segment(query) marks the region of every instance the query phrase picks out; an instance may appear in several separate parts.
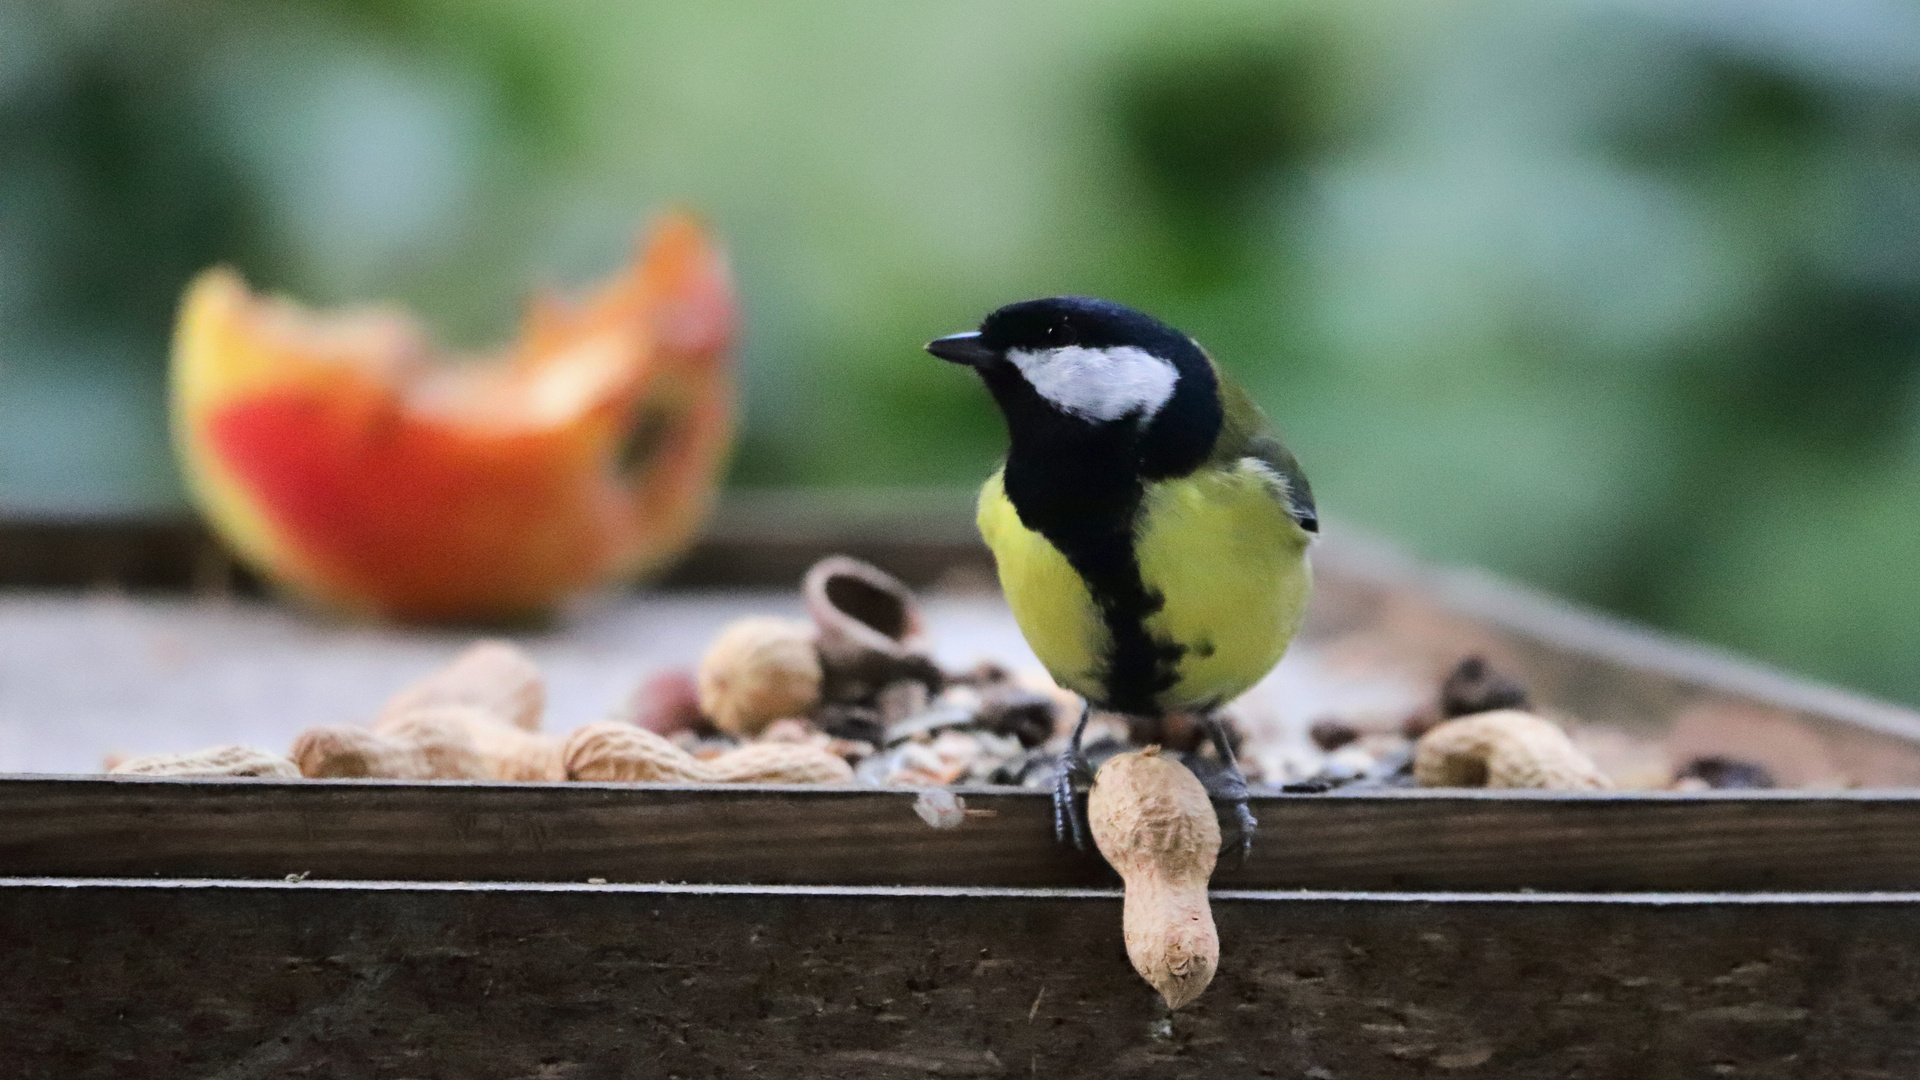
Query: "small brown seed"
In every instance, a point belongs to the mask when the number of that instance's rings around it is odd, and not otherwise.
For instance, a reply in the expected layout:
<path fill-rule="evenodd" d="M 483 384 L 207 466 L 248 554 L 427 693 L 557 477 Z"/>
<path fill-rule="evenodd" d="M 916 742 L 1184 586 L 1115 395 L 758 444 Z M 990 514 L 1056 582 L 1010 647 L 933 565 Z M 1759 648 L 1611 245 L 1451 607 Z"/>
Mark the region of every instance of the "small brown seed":
<path fill-rule="evenodd" d="M 1360 734 L 1358 730 L 1344 721 L 1332 718 L 1324 718 L 1313 723 L 1309 731 L 1309 736 L 1318 748 L 1326 752 L 1331 752 L 1358 740 Z"/>
<path fill-rule="evenodd" d="M 1444 717 L 1451 718 L 1504 709 L 1524 710 L 1528 708 L 1528 695 L 1520 683 L 1492 669 L 1484 657 L 1475 655 L 1462 659 L 1443 682 L 1440 691 L 1440 712 Z"/>
<path fill-rule="evenodd" d="M 620 718 L 661 735 L 670 736 L 683 731 L 699 731 L 710 727 L 701 711 L 698 687 L 693 673 L 680 669 L 660 671 L 651 676 L 638 687 L 622 711 Z"/>
<path fill-rule="evenodd" d="M 1773 774 L 1763 766 L 1755 762 L 1718 755 L 1710 755 L 1693 758 L 1676 771 L 1674 779 L 1676 786 L 1687 781 L 1698 781 L 1702 787 L 1714 789 L 1770 789 L 1778 786 Z"/>
<path fill-rule="evenodd" d="M 1014 737 L 1025 747 L 1031 748 L 1047 741 L 1054 735 L 1056 706 L 1053 697 L 1027 690 L 1011 683 L 1000 683 L 983 691 L 979 714 L 981 725 L 993 732 Z"/>
<path fill-rule="evenodd" d="M 1407 739 L 1418 740 L 1445 719 L 1434 706 L 1427 706 L 1409 715 L 1402 721 L 1401 728 L 1402 733 Z"/>

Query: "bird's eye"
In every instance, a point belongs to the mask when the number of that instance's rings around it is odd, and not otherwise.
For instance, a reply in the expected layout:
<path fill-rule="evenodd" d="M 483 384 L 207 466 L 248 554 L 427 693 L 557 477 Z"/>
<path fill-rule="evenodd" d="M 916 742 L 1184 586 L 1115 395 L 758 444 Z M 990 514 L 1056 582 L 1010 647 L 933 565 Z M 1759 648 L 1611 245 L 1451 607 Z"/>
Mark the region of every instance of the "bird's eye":
<path fill-rule="evenodd" d="M 1049 348 L 1060 348 L 1072 345 L 1074 337 L 1070 326 L 1064 322 L 1056 322 L 1047 326 L 1045 333 L 1045 342 Z"/>

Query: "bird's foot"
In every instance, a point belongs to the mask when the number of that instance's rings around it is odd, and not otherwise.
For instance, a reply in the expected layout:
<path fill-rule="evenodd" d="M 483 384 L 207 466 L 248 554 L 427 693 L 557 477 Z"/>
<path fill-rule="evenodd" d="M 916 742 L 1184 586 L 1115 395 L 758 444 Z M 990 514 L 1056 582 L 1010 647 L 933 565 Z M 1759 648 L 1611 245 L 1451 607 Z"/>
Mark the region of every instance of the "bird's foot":
<path fill-rule="evenodd" d="M 1091 784 L 1093 771 L 1087 757 L 1076 746 L 1061 755 L 1056 766 L 1053 792 L 1055 837 L 1057 842 L 1070 843 L 1080 852 L 1087 852 L 1089 848 L 1086 806 L 1086 790 Z"/>
<path fill-rule="evenodd" d="M 1250 853 L 1257 822 L 1251 811 L 1249 793 L 1244 775 L 1238 765 L 1233 752 L 1232 739 L 1225 719 L 1217 713 L 1209 713 L 1206 722 L 1207 733 L 1221 766 L 1218 770 L 1203 778 L 1203 785 L 1213 801 L 1233 805 L 1238 828 L 1231 868 L 1237 869 L 1244 865 Z"/>
<path fill-rule="evenodd" d="M 1231 765 L 1204 778 L 1203 785 L 1214 802 L 1233 806 L 1237 830 L 1231 841 L 1233 852 L 1231 868 L 1238 869 L 1244 865 L 1250 853 L 1257 822 L 1250 808 L 1250 796 L 1246 782 L 1238 767 Z"/>

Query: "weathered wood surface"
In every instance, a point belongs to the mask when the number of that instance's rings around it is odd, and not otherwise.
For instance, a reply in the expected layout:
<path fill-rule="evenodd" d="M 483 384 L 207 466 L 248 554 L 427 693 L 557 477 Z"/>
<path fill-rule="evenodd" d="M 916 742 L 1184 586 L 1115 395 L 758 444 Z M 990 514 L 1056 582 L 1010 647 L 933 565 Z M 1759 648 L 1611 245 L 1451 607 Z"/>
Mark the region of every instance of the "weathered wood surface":
<path fill-rule="evenodd" d="M 367 718 L 387 694 L 453 655 L 477 630 L 410 631 L 333 624 L 261 601 L 228 597 L 233 571 L 193 523 L 0 523 L 0 584 L 174 586 L 175 595 L 0 593 L 0 771 L 87 771 L 107 752 L 152 753 L 237 741 L 280 750 L 303 726 Z M 1301 709 L 1388 723 L 1421 701 L 1461 654 L 1484 653 L 1526 682 L 1548 709 L 1664 744 L 1674 764 L 1704 752 L 1755 758 L 1792 785 L 1920 786 L 1920 715 L 1620 623 L 1480 574 L 1424 566 L 1334 522 L 1314 553 L 1320 582 L 1300 643 L 1257 693 L 1267 711 Z M 794 587 L 805 566 L 829 552 L 855 552 L 917 582 L 974 591 L 933 602 L 935 636 L 951 664 L 968 665 L 982 655 L 1034 663 L 992 587 L 991 564 L 973 533 L 965 492 L 762 492 L 730 496 L 673 584 L 755 586 L 772 592 L 603 598 L 579 605 L 549 626 L 512 630 L 550 672 L 554 729 L 600 719 L 651 670 L 692 662 L 716 625 L 746 609 L 798 611 Z"/>
<path fill-rule="evenodd" d="M 77 772 L 97 767 L 103 753 L 173 751 L 238 740 L 280 750 L 304 726 L 370 716 L 384 696 L 452 655 L 475 630 L 403 631 L 332 624 L 253 599 L 218 599 L 235 574 L 196 524 L 178 522 L 0 521 L 0 585 L 173 586 L 174 596 L 0 592 L 0 770 Z M 1920 786 L 1920 713 L 1772 671 L 1726 654 L 1624 624 L 1482 574 L 1422 565 L 1335 521 L 1315 553 L 1319 584 L 1300 642 L 1256 695 L 1266 710 L 1316 709 L 1388 724 L 1429 694 L 1442 673 L 1465 654 L 1483 653 L 1530 685 L 1541 704 L 1574 718 L 1664 744 L 1673 764 L 1707 752 L 1758 760 L 1791 785 Z M 690 662 L 719 623 L 745 610 L 798 610 L 794 586 L 808 563 L 839 550 L 868 557 L 917 583 L 974 591 L 934 603 L 935 639 L 955 665 L 991 655 L 1020 665 L 1033 660 L 992 587 L 990 563 L 971 526 L 967 492 L 731 492 L 673 584 L 758 586 L 760 593 L 607 597 L 576 607 L 545 628 L 518 628 L 513 635 L 548 667 L 554 692 L 553 729 L 599 719 L 653 669 Z"/>
<path fill-rule="evenodd" d="M 1673 764 L 1704 752 L 1760 760 L 1790 784 L 1920 786 L 1920 720 L 1907 710 L 1806 683 L 1592 616 L 1485 579 L 1420 574 L 1338 538 L 1320 548 L 1320 584 L 1305 631 L 1278 670 L 1251 694 L 1242 711 L 1286 727 L 1330 714 L 1390 726 L 1430 695 L 1442 672 L 1466 653 L 1484 653 L 1528 682 L 1546 707 L 1665 749 Z M 391 693 L 451 658 L 478 633 L 472 629 L 421 631 L 330 623 L 263 601 L 0 592 L 0 771 L 81 772 L 98 768 L 104 755 L 178 751 L 237 741 L 282 751 L 305 726 L 367 719 Z M 512 634 L 540 661 L 550 683 L 549 729 L 564 730 L 609 714 L 651 672 L 696 661 L 705 642 L 728 620 L 748 612 L 800 612 L 796 591 L 639 595 L 583 605 L 552 626 Z M 933 595 L 927 605 L 941 661 L 959 668 L 989 656 L 1018 666 L 1036 663 L 997 595 Z"/>
<path fill-rule="evenodd" d="M 307 872 L 317 879 L 685 882 L 739 884 L 1050 887 L 1106 884 L 1113 880 L 1099 859 L 1058 848 L 1051 839 L 1049 802 L 1041 794 L 992 788 L 967 795 L 969 808 L 991 812 L 952 830 L 931 830 L 912 810 L 915 792 L 861 789 L 479 784 L 354 781 L 301 782 L 19 778 L 0 782 L 0 875 L 271 878 Z M 1262 831 L 1247 864 L 1215 875 L 1220 887 L 1277 889 L 1649 891 L 1653 890 L 1920 890 L 1920 800 L 1876 793 L 1656 795 L 1407 792 L 1375 796 L 1280 796 L 1255 800 Z"/>
<path fill-rule="evenodd" d="M 1302 639 L 1353 654 L 1392 658 L 1385 665 L 1412 679 L 1434 681 L 1461 656 L 1477 652 L 1520 679 L 1540 705 L 1585 723 L 1660 739 L 1675 763 L 1702 754 L 1732 755 L 1761 763 L 1788 785 L 1920 787 L 1920 712 L 1791 675 L 1733 654 L 1628 623 L 1475 570 L 1420 563 L 1365 533 L 1336 529 L 1332 542 L 1316 546 L 1317 590 Z"/>
<path fill-rule="evenodd" d="M 368 722 L 392 694 L 446 663 L 486 631 L 469 628 L 417 629 L 345 624 L 265 601 L 0 592 L 0 772 L 82 773 L 101 769 L 104 755 L 186 751 L 215 744 L 244 743 L 284 754 L 299 732 L 313 725 Z M 663 669 L 693 665 L 726 622 L 751 613 L 803 615 L 798 588 L 777 592 L 724 591 L 623 597 L 583 605 L 554 626 L 507 633 L 538 661 L 548 686 L 546 728 L 561 732 L 612 715 L 647 677 Z M 963 669 L 984 656 L 1035 664 L 998 596 L 930 598 L 927 607 L 940 661 Z"/>
<path fill-rule="evenodd" d="M 1920 1073 L 1918 896 L 1545 898 L 1219 893 L 1213 902 L 1224 950 L 1218 977 L 1196 1004 L 1170 1017 L 1123 957 L 1118 896 L 1110 892 L 715 889 L 654 887 L 376 885 L 12 880 L 0 884 L 0 1016 L 8 1076 L 32 1080 L 328 1077 L 490 1080 L 703 1077 L 1298 1077 L 1376 1080 L 1434 1076 L 1659 1080 L 1909 1077 Z"/>

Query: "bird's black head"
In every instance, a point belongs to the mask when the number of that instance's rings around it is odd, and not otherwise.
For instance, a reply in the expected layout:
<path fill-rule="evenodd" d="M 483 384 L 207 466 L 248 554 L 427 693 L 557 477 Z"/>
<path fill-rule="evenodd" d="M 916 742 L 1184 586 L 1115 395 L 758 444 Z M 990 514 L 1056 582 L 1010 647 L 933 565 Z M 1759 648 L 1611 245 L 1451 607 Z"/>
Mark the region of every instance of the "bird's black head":
<path fill-rule="evenodd" d="M 1083 297 L 1053 297 L 1010 304 L 989 314 L 977 331 L 941 337 L 926 346 L 933 355 L 977 369 L 1007 418 L 1017 454 L 1023 442 L 1049 446 L 1098 437 L 1102 444 L 1127 444 L 1141 456 L 1139 466 L 1147 475 L 1176 475 L 1197 466 L 1211 449 L 1223 419 L 1213 365 L 1192 339 L 1149 315 L 1113 302 Z"/>
<path fill-rule="evenodd" d="M 1052 297 L 1011 304 L 990 313 L 982 323 L 979 333 L 982 343 L 998 351 L 1021 350 L 1034 353 L 1063 348 L 1103 349 L 1133 347 L 1172 361 L 1198 352 L 1197 347 L 1184 335 L 1147 314 L 1110 301 L 1081 297 Z"/>

